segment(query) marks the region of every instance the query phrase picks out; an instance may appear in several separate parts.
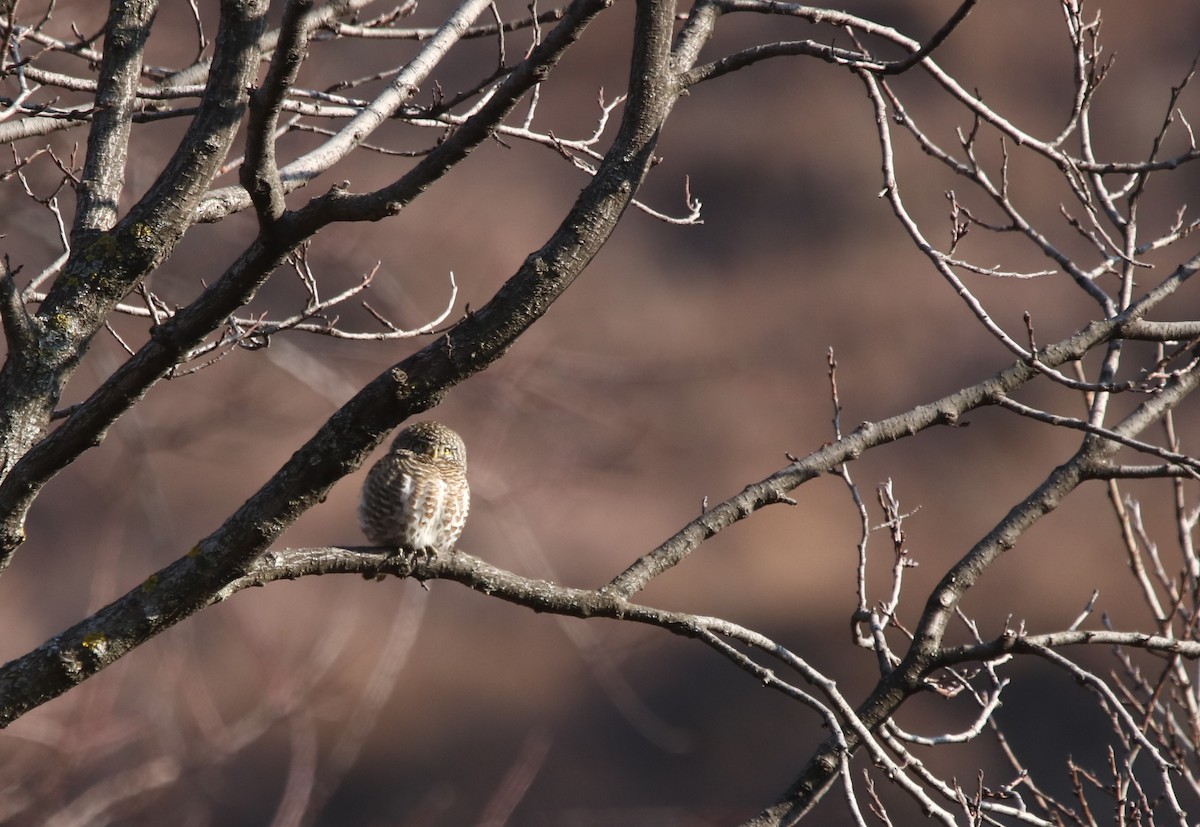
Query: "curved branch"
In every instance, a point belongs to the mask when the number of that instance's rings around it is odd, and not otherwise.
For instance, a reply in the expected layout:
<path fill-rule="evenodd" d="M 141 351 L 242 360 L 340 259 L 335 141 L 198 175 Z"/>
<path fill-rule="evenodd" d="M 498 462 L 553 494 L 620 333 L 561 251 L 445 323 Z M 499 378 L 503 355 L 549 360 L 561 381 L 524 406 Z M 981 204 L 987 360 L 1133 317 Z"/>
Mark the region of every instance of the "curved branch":
<path fill-rule="evenodd" d="M 967 16 L 979 0 L 965 0 L 962 4 L 940 29 L 919 49 L 908 57 L 888 64 L 881 72 L 887 75 L 901 74 L 922 61 L 935 51 L 949 36 Z"/>
<path fill-rule="evenodd" d="M 785 41 L 749 47 L 709 63 L 700 65 L 680 75 L 680 82 L 685 86 L 693 86 L 705 81 L 711 80 L 771 58 L 790 56 L 805 56 L 816 57 L 831 64 L 859 68 L 866 71 L 881 72 L 887 64 L 871 59 L 863 52 L 807 41 Z"/>
<path fill-rule="evenodd" d="M 996 400 L 996 404 L 1005 409 L 1026 417 L 1054 426 L 1082 431 L 1096 437 L 1126 446 L 1140 452 L 1147 453 L 1173 463 L 1169 468 L 1184 470 L 1194 477 L 1200 477 L 1200 460 L 1189 456 L 1160 447 L 1126 435 L 1117 430 L 1093 425 L 1089 422 L 1072 417 L 1063 416 L 1036 409 L 1005 397 Z M 1094 475 L 1100 473 L 1107 474 L 1107 464 L 1099 464 L 1088 473 Z"/>

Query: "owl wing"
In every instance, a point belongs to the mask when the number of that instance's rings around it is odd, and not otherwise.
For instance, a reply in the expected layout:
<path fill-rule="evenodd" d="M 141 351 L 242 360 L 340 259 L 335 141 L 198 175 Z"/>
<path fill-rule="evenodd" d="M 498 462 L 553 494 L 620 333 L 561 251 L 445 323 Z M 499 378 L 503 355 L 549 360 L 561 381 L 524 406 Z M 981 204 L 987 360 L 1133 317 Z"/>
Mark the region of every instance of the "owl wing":
<path fill-rule="evenodd" d="M 410 509 L 414 490 L 421 478 L 427 475 L 418 457 L 409 451 L 396 451 L 388 454 L 372 467 L 365 482 L 359 511 L 360 523 L 363 532 L 372 542 L 395 547 L 412 548 Z"/>

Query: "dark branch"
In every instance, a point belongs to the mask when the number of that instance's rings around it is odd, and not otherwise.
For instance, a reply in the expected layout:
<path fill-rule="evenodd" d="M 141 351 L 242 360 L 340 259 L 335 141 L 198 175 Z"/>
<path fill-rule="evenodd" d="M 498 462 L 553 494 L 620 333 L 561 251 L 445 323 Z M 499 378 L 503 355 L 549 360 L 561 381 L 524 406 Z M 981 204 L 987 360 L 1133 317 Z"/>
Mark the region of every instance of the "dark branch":
<path fill-rule="evenodd" d="M 943 26 L 918 50 L 907 58 L 887 64 L 885 68 L 881 70 L 881 74 L 890 75 L 900 74 L 908 70 L 926 58 L 938 48 L 967 16 L 979 0 L 965 0 L 962 4 Z"/>

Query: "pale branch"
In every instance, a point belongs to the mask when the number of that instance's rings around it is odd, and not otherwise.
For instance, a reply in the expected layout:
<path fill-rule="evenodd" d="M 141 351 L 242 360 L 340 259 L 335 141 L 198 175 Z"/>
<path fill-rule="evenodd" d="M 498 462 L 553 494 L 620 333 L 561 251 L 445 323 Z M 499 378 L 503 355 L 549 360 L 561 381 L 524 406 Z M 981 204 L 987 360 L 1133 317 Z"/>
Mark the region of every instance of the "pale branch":
<path fill-rule="evenodd" d="M 21 292 L 21 300 L 27 303 L 34 300 L 35 291 L 47 281 L 53 278 L 60 272 L 70 259 L 71 249 L 70 243 L 61 212 L 55 197 L 47 202 L 47 207 L 54 215 L 59 232 L 60 241 L 63 247 L 62 253 L 49 265 L 38 274 L 32 278 Z M 40 303 L 44 296 L 35 299 Z"/>
<path fill-rule="evenodd" d="M 89 77 L 80 77 L 27 65 L 23 70 L 26 76 L 44 87 L 58 88 L 75 92 L 97 93 L 101 87 L 100 82 Z M 130 92 L 133 98 L 142 101 L 164 101 L 185 98 L 199 98 L 203 93 L 205 88 L 203 84 L 165 87 L 136 85 Z M 28 114 L 36 115 L 49 111 L 38 105 L 30 104 L 20 108 Z M 60 110 L 67 113 L 72 110 Z"/>
<path fill-rule="evenodd" d="M 1094 280 L 1105 274 L 1113 272 L 1113 265 L 1122 260 L 1129 262 L 1136 263 L 1138 258 L 1146 253 L 1165 248 L 1180 240 L 1188 237 L 1200 227 L 1200 218 L 1185 223 L 1183 215 L 1185 211 L 1181 208 L 1171 229 L 1166 233 L 1153 241 L 1141 243 L 1135 247 L 1132 256 L 1120 255 L 1115 254 L 1107 256 L 1102 262 L 1081 275 L 1088 280 Z"/>
<path fill-rule="evenodd" d="M 1031 360 L 1034 356 L 993 320 L 982 304 L 965 285 L 947 262 L 943 253 L 935 248 L 926 238 L 917 221 L 910 215 L 900 191 L 889 118 L 883 86 L 873 74 L 860 70 L 858 74 L 867 89 L 868 96 L 875 109 L 875 121 L 882 162 L 883 188 L 881 195 L 887 198 L 894 214 L 919 250 L 925 255 L 988 332 L 1013 354 L 1024 360 Z M 1064 256 L 1061 266 L 1070 267 Z"/>
<path fill-rule="evenodd" d="M 737 12 L 796 18 L 817 25 L 823 25 L 842 32 L 855 32 L 879 38 L 912 54 L 918 53 L 922 47 L 920 43 L 893 28 L 847 12 L 774 0 L 711 0 L 699 4 L 689 17 L 680 36 L 680 48 L 694 56 L 710 38 L 719 16 Z M 1200 148 L 1193 148 L 1172 158 L 1145 162 L 1093 162 L 1064 153 L 1051 142 L 1041 140 L 1017 127 L 992 109 L 939 66 L 932 57 L 926 56 L 917 63 L 953 99 L 1017 144 L 1046 157 L 1062 170 L 1070 169 L 1104 175 L 1169 170 L 1200 158 Z M 861 51 L 822 47 L 827 50 L 817 56 L 859 71 L 882 74 L 891 62 L 873 58 Z M 815 48 L 823 45 L 808 40 Z"/>
<path fill-rule="evenodd" d="M 438 315 L 414 328 L 409 329 L 401 328 L 363 302 L 363 306 L 387 329 L 375 332 L 346 330 L 338 326 L 336 317 L 316 322 L 310 321 L 365 291 L 370 285 L 378 269 L 378 264 L 357 284 L 327 299 L 317 299 L 315 281 L 310 286 L 309 301 L 303 310 L 278 321 L 269 321 L 265 314 L 259 317 L 230 316 L 223 335 L 193 347 L 181 356 L 180 364 L 185 364 L 221 348 L 240 347 L 253 350 L 268 346 L 272 337 L 280 333 L 293 332 L 316 334 L 344 340 L 365 341 L 389 341 L 412 338 L 432 334 L 449 319 L 457 301 L 458 289 L 453 273 L 449 273 L 450 293 L 446 305 Z M 128 305 L 129 315 L 151 316 L 151 310 Z M 161 322 L 172 317 L 174 313 L 159 311 Z"/>
<path fill-rule="evenodd" d="M 184 69 L 141 65 L 140 70 L 142 78 L 154 82 L 152 86 L 137 86 L 133 92 L 138 98 L 146 100 L 168 100 L 181 97 L 195 97 L 203 94 L 213 58 L 199 60 Z M 90 48 L 84 43 L 62 41 L 43 32 L 36 26 L 7 25 L 0 20 L 0 31 L 5 36 L 31 40 L 44 46 L 48 52 L 58 52 L 78 57 L 90 64 L 100 65 L 103 53 Z M 304 26 L 310 30 L 325 25 L 341 16 L 349 15 L 370 4 L 374 0 L 337 0 L 305 13 Z M 33 60 L 25 60 L 19 68 L 25 68 L 37 82 L 68 89 L 94 92 L 97 88 L 96 81 L 41 69 L 28 65 Z M 281 31 L 274 29 L 264 33 L 258 41 L 262 54 L 270 54 L 276 47 Z M 81 122 L 90 120 L 91 106 L 85 106 L 73 111 Z M 0 132 L 0 142 L 16 140 L 21 136 Z M 29 114 L 39 115 L 48 111 L 43 107 L 32 107 Z"/>
<path fill-rule="evenodd" d="M 1152 540 L 1143 520 L 1140 503 L 1135 500 L 1128 500 L 1126 504 L 1133 528 L 1139 542 L 1150 562 L 1155 576 L 1172 606 L 1172 614 L 1179 611 L 1184 593 L 1174 579 L 1166 570 L 1157 544 Z M 1164 618 L 1169 615 L 1159 615 Z"/>
<path fill-rule="evenodd" d="M 1189 342 L 1200 338 L 1200 321 L 1196 320 L 1178 321 L 1160 321 L 1143 320 L 1129 326 L 1124 333 L 1124 338 L 1131 339 L 1169 343 L 1174 342 Z"/>
<path fill-rule="evenodd" d="M 783 41 L 750 47 L 707 64 L 695 67 L 680 76 L 680 84 L 689 88 L 753 65 L 767 59 L 796 56 L 815 57 L 833 65 L 861 68 L 865 71 L 882 71 L 886 65 L 884 62 L 871 60 L 862 52 L 807 40 L 803 41 Z"/>
<path fill-rule="evenodd" d="M 854 637 L 859 646 L 870 647 L 870 640 L 861 634 L 860 625 L 863 620 L 870 619 L 872 614 L 868 602 L 867 573 L 868 548 L 871 531 L 869 515 L 864 501 L 849 471 L 848 463 L 833 470 L 845 483 L 858 516 L 859 538 L 856 544 L 857 559 L 856 582 L 857 605 L 854 617 Z M 839 432 L 836 438 L 841 437 Z"/>
<path fill-rule="evenodd" d="M 389 148 L 373 143 L 365 142 L 360 145 L 359 150 L 392 157 L 419 158 L 429 154 L 435 148 L 436 144 L 431 144 L 423 148 L 410 150 Z M 334 135 L 334 131 L 303 122 L 297 115 L 280 128 L 280 133 L 285 130 L 305 132 L 326 137 Z M 228 169 L 236 168 L 244 159 L 240 158 L 234 158 L 228 165 Z M 444 131 L 440 137 L 444 139 L 449 130 Z"/>
<path fill-rule="evenodd" d="M 878 609 L 882 622 L 886 624 L 895 622 L 899 606 L 902 589 L 903 573 L 905 568 L 916 565 L 907 552 L 903 521 L 910 515 L 902 512 L 895 497 L 892 480 L 888 479 L 877 488 L 877 498 L 886 518 L 884 523 L 875 528 L 887 529 L 892 538 L 893 556 L 893 565 L 891 575 L 891 593 Z"/>
<path fill-rule="evenodd" d="M 430 28 L 391 28 L 384 25 L 384 20 L 355 25 L 334 21 L 323 26 L 336 35 L 366 39 L 428 40 L 436 34 L 437 30 Z M 538 14 L 496 24 L 478 24 L 467 29 L 463 36 L 464 40 L 495 36 L 499 34 L 510 33 L 561 20 L 565 14 L 565 9 L 555 8 Z"/>
<path fill-rule="evenodd" d="M 304 25 L 310 30 L 336 20 L 341 17 L 354 14 L 371 4 L 375 0 L 331 0 L 312 10 Z M 207 81 L 214 61 L 213 57 L 200 60 L 181 70 L 161 70 L 162 86 L 204 85 Z M 279 29 L 270 29 L 263 33 L 258 42 L 260 54 L 267 55 L 275 49 L 280 35 Z"/>
<path fill-rule="evenodd" d="M 1200 56 L 1199 52 L 1193 59 L 1184 76 L 1178 84 L 1171 87 L 1170 93 L 1158 131 L 1153 137 L 1147 160 L 1152 163 L 1160 158 L 1169 129 L 1174 122 L 1181 96 L 1195 76 Z M 1113 214 L 1115 224 L 1121 226 L 1122 217 L 1110 200 L 1114 198 L 1123 198 L 1131 203 L 1136 202 L 1144 190 L 1148 179 L 1148 173 L 1144 171 L 1133 175 L 1121 190 L 1110 196 L 1102 180 L 1095 181 L 1095 189 L 1104 196 L 1102 202 L 1108 211 Z M 1193 150 L 1198 149 L 1194 136 L 1188 126 L 1189 147 Z M 1085 147 L 1091 150 L 1090 142 Z M 1090 131 L 1085 135 L 1090 139 Z"/>
<path fill-rule="evenodd" d="M 21 114 L 32 116 L 8 123 L 0 123 L 0 142 L 12 143 L 62 130 L 90 125 L 93 107 L 90 103 L 74 107 L 59 107 L 48 105 L 26 106 L 20 107 Z M 146 123 L 184 117 L 193 117 L 200 112 L 199 106 L 173 107 L 163 105 L 152 109 L 136 108 L 131 115 L 132 123 Z M 11 100 L 0 96 L 0 105 Z"/>
<path fill-rule="evenodd" d="M 1185 473 L 1195 478 L 1200 477 L 1200 460 L 1187 455 L 1176 452 L 1124 435 L 1116 430 L 1093 425 L 1077 418 L 1059 415 L 1027 406 L 1007 397 L 1001 397 L 994 400 L 998 406 L 1023 416 L 1054 426 L 1078 430 L 1166 460 L 1176 469 L 1186 469 Z M 1095 471 L 1100 474 L 1108 474 L 1107 463 L 1096 465 Z M 1161 469 L 1165 466 L 1154 466 Z"/>
<path fill-rule="evenodd" d="M 1134 632 L 1075 629 L 1037 634 L 1007 632 L 998 638 L 982 642 L 945 648 L 933 659 L 932 668 L 942 668 L 962 663 L 994 660 L 1008 654 L 1030 653 L 1035 647 L 1058 649 L 1069 646 L 1088 645 L 1135 648 L 1166 655 L 1178 655 L 1192 660 L 1200 659 L 1200 641 L 1182 639 L 1175 637 Z"/>
<path fill-rule="evenodd" d="M 856 827 L 868 827 L 862 812 L 855 789 L 853 781 L 853 775 L 850 764 L 850 757 L 848 753 L 842 753 L 839 759 L 839 774 L 843 783 L 843 797 Z M 870 782 L 869 775 L 867 781 L 869 786 Z M 885 818 L 883 823 L 888 824 Z M 873 799 L 878 803 L 878 798 Z"/>
<path fill-rule="evenodd" d="M 1163 755 L 1161 750 L 1147 737 L 1142 728 L 1116 696 L 1111 687 L 1091 672 L 1070 661 L 1052 649 L 1035 643 L 1027 643 L 1025 650 L 1063 669 L 1082 685 L 1086 686 L 1101 702 L 1121 731 L 1150 755 L 1160 775 L 1163 794 L 1178 822 L 1181 827 L 1188 827 L 1187 818 L 1176 796 L 1170 775 L 1174 767 Z"/>
<path fill-rule="evenodd" d="M 1152 544 L 1145 543 L 1147 539 L 1140 523 L 1140 511 L 1137 502 L 1123 497 L 1116 481 L 1109 481 L 1106 487 L 1106 493 L 1118 522 L 1129 567 L 1146 605 L 1151 611 L 1160 633 L 1168 628 L 1179 601 L 1178 591 L 1173 583 L 1163 576 L 1161 561 Z M 1145 561 L 1147 555 L 1151 560 L 1154 573 L 1163 592 L 1161 597 L 1150 576 Z M 1163 604 L 1170 600 L 1169 608 Z"/>
<path fill-rule="evenodd" d="M 964 269 L 976 274 L 1004 279 L 1028 280 L 1057 275 L 1058 270 L 1016 271 L 1003 270 L 996 266 L 985 266 L 976 264 L 942 253 L 938 253 L 949 266 Z"/>
<path fill-rule="evenodd" d="M 1092 615 L 1095 610 L 1096 602 L 1098 600 L 1100 593 L 1098 589 L 1093 589 L 1092 593 L 1087 603 L 1074 620 L 1068 627 L 1068 631 L 1074 631 L 1078 629 L 1088 617 Z"/>
<path fill-rule="evenodd" d="M 949 803 L 961 803 L 957 783 L 946 781 L 931 770 L 897 738 L 887 726 L 881 727 L 880 739 L 889 749 L 898 756 L 898 762 L 919 780 Z M 996 801 L 981 799 L 975 803 L 970 814 L 968 823 L 993 823 L 993 816 L 1004 816 L 1021 824 L 1033 825 L 1033 827 L 1060 827 L 1056 823 L 1039 817 L 1022 806 L 1014 806 Z M 981 821 L 981 816 L 987 817 L 987 822 Z"/>
<path fill-rule="evenodd" d="M 137 86 L 132 92 L 139 101 L 162 102 L 201 95 L 209 84 L 205 82 L 212 67 L 212 61 L 204 60 L 182 70 L 157 69 L 141 66 L 142 75 L 157 83 L 150 86 Z M 34 116 L 19 124 L 13 124 L 7 132 L 0 130 L 0 140 L 17 140 L 58 128 L 67 128 L 74 123 L 57 124 L 46 119 L 54 117 L 68 118 L 78 122 L 88 122 L 93 114 L 90 106 L 58 111 L 43 105 L 23 107 L 26 114 Z M 349 14 L 369 3 L 362 0 L 342 0 L 316 9 L 305 9 L 296 23 L 306 32 L 306 39 L 319 27 L 329 31 L 331 25 L 337 25 L 336 16 Z M 76 77 L 28 66 L 30 78 L 47 86 L 94 93 L 98 84 L 89 78 Z M 267 55 L 277 50 L 284 30 L 280 28 L 266 33 L 258 40 L 262 52 Z M 134 111 L 134 121 L 192 114 L 188 111 Z M 494 27 L 468 28 L 463 37 L 485 36 Z M 561 10 L 553 10 L 540 16 L 545 21 L 560 19 L 566 14 Z M 287 93 L 314 97 L 323 95 L 315 91 L 290 89 Z M 435 40 L 436 29 L 421 33 L 419 40 Z M 505 24 L 506 28 L 517 29 L 533 24 L 527 20 L 513 24 Z M 348 109 L 336 114 L 343 117 L 353 117 L 361 112 Z M 430 69 L 438 61 L 436 57 L 427 63 Z M 422 54 L 426 60 L 430 54 L 427 48 Z M 313 110 L 312 114 L 325 114 L 320 110 Z"/>
<path fill-rule="evenodd" d="M 1079 3 L 1069 0 L 1061 4 L 1065 26 L 1072 55 L 1074 92 L 1069 114 L 1059 135 L 1048 142 L 1053 146 L 1058 147 L 1079 130 L 1086 108 L 1093 97 L 1105 71 L 1105 65 L 1098 63 L 1099 54 L 1096 41 L 1087 34 L 1094 33 L 1099 25 L 1099 16 L 1091 23 L 1085 23 Z"/>
<path fill-rule="evenodd" d="M 279 180 L 284 195 L 304 186 L 348 155 L 412 99 L 420 85 L 469 26 L 471 21 L 490 5 L 491 0 L 466 0 L 447 19 L 435 37 L 429 39 L 418 53 L 372 102 L 348 121 L 334 137 L 279 169 Z M 197 207 L 194 219 L 203 222 L 216 221 L 249 205 L 249 193 L 242 187 L 228 187 L 208 193 Z M 588 5 L 578 2 L 575 7 Z"/>
<path fill-rule="evenodd" d="M 528 124 L 519 127 L 501 124 L 494 130 L 494 136 L 522 140 L 549 148 L 557 155 L 567 160 L 576 168 L 590 176 L 595 176 L 597 169 L 596 165 L 585 160 L 579 154 L 594 161 L 600 161 L 604 156 L 595 149 L 614 109 L 624 101 L 624 96 L 618 96 L 609 102 L 605 102 L 601 91 L 600 106 L 601 112 L 593 133 L 588 137 L 576 139 L 561 138 L 553 134 L 535 131 Z M 703 223 L 701 219 L 702 202 L 692 196 L 689 189 L 684 198 L 687 214 L 682 216 L 673 216 L 652 208 L 638 198 L 631 205 L 652 217 L 665 223 L 679 225 L 693 225 Z M 406 123 L 427 128 L 440 128 L 457 127 L 466 122 L 470 115 L 458 115 L 446 112 L 432 118 L 414 117 L 402 118 Z"/>
<path fill-rule="evenodd" d="M 0 113 L 0 121 L 4 121 L 22 112 L 25 108 L 25 102 L 38 90 L 28 84 L 26 67 L 20 66 L 15 70 L 17 75 L 19 92 L 15 98 L 6 98 L 0 99 L 5 107 Z"/>

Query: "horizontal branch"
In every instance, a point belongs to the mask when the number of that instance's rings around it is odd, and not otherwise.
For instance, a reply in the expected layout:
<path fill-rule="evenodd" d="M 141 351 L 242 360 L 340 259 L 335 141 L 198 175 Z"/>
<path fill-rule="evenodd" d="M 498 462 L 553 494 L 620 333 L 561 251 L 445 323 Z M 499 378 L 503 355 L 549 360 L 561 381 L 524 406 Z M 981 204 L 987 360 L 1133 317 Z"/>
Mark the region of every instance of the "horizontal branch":
<path fill-rule="evenodd" d="M 1137 451 L 1153 455 L 1172 463 L 1177 468 L 1187 468 L 1193 477 L 1200 476 L 1200 459 L 1166 449 L 1125 435 L 1110 428 L 1100 427 L 1074 417 L 1062 416 L 1028 406 L 1009 398 L 1001 398 L 996 401 L 999 406 L 1025 417 L 1054 426 L 1076 430 L 1118 443 Z M 1104 465 L 1098 465 L 1093 469 L 1088 469 L 1098 474 L 1108 475 Z"/>
<path fill-rule="evenodd" d="M 477 557 L 457 550 L 430 558 L 405 556 L 374 548 L 323 548 L 272 550 L 258 558 L 244 575 L 214 597 L 213 603 L 224 600 L 243 589 L 303 576 L 342 573 L 377 577 L 380 573 L 425 580 L 452 580 L 482 594 L 541 612 L 583 619 L 604 618 L 647 624 L 704 643 L 766 686 L 820 713 L 833 738 L 845 746 L 847 731 L 869 746 L 872 759 L 895 775 L 899 783 L 934 812 L 947 813 L 904 777 L 904 770 L 885 751 L 857 717 L 840 692 L 836 682 L 818 672 L 798 656 L 764 635 L 720 618 L 665 610 L 630 602 L 605 589 L 592 590 L 567 587 L 549 581 L 524 577 L 494 566 Z M 826 697 L 824 702 L 779 677 L 782 666 L 816 687 Z M 766 667 L 726 641 L 734 640 L 775 662 L 775 668 Z"/>
<path fill-rule="evenodd" d="M 1012 631 L 990 641 L 953 647 L 942 650 L 934 660 L 935 669 L 959 664 L 988 661 L 1013 653 L 1031 653 L 1035 647 L 1052 648 L 1081 645 L 1096 645 L 1129 647 L 1194 659 L 1200 658 L 1200 642 L 1138 632 L 1069 630 L 1035 635 L 1020 635 Z"/>

